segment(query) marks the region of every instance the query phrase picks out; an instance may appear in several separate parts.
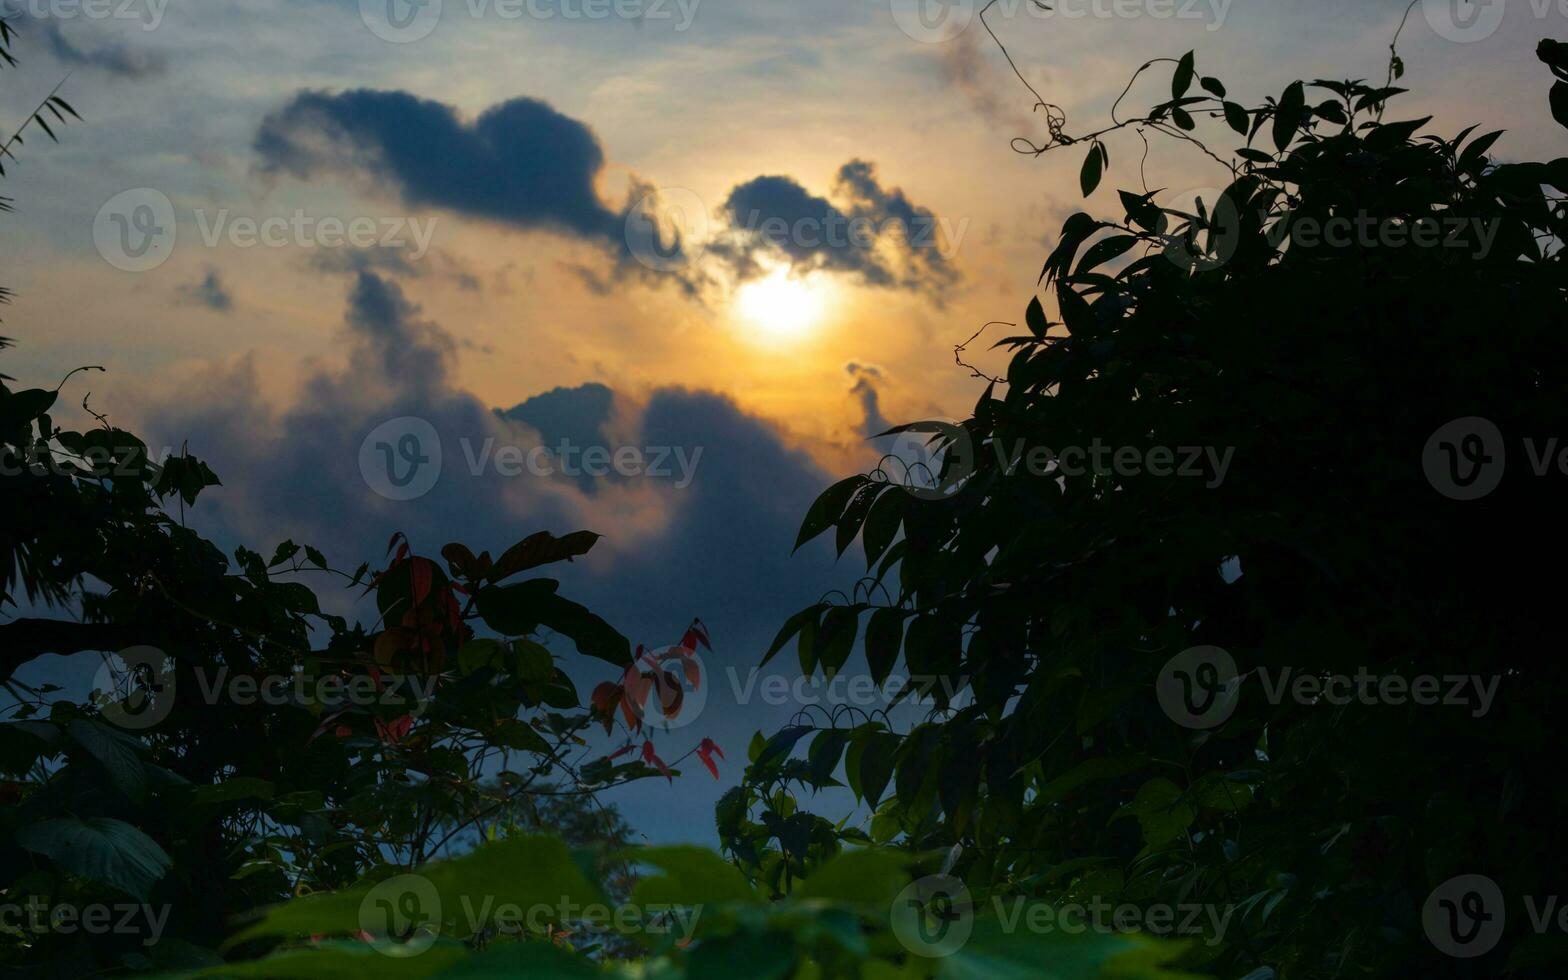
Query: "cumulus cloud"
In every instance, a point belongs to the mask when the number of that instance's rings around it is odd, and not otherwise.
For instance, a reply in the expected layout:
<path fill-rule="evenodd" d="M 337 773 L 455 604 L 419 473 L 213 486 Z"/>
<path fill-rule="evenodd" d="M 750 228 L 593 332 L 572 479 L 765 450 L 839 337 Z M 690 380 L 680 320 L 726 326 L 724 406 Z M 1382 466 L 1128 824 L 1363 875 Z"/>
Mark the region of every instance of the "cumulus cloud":
<path fill-rule="evenodd" d="M 964 229 L 944 223 L 931 210 L 914 204 L 901 189 L 883 187 L 872 164 L 859 159 L 848 162 L 837 172 L 833 200 L 810 192 L 792 177 L 779 175 L 760 176 L 733 188 L 720 209 L 729 230 L 708 249 L 740 279 L 753 278 L 782 263 L 797 274 L 817 270 L 850 275 L 866 285 L 921 293 L 939 304 L 961 276 L 946 254 Z"/>
<path fill-rule="evenodd" d="M 336 93 L 304 90 L 263 120 L 254 140 L 259 173 L 307 179 L 330 172 L 361 178 L 413 208 L 437 208 L 522 230 L 552 232 L 591 244 L 609 256 L 617 275 L 647 276 L 668 269 L 672 280 L 690 290 L 695 287 L 678 273 L 681 242 L 658 242 L 664 260 L 651 265 L 638 262 L 628 235 L 629 222 L 642 222 L 651 187 L 635 180 L 625 204 L 614 205 L 601 198 L 596 185 L 607 163 L 604 151 L 593 129 L 534 98 L 517 98 L 490 107 L 470 122 L 451 106 L 402 92 L 359 89 Z"/>

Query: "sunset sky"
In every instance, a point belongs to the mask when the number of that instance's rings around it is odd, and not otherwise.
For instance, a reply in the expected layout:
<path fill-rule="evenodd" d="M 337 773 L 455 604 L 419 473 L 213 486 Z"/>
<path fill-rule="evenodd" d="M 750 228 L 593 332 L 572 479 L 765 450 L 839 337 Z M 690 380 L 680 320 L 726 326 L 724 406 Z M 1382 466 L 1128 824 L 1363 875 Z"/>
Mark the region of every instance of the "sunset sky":
<path fill-rule="evenodd" d="M 1033 157 L 1010 148 L 1013 137 L 1045 138 L 1030 98 L 965 2 L 929 2 L 923 26 L 915 0 L 312 0 L 11 0 L 21 66 L 0 71 L 0 122 L 9 130 L 57 84 L 85 119 L 58 130 L 59 146 L 34 133 L 6 164 L 3 283 L 17 291 L 2 330 L 19 341 L 2 368 L 25 386 L 49 387 L 84 363 L 108 368 L 70 381 L 56 419 L 83 400 L 157 446 L 186 444 L 223 477 L 192 519 L 225 546 L 312 542 L 345 568 L 376 558 L 396 529 L 429 554 L 451 539 L 496 552 L 534 530 L 596 529 L 606 537 L 562 584 L 638 643 L 671 644 L 695 615 L 712 630 L 714 691 L 701 718 L 666 737 L 677 753 L 711 734 L 729 754 L 721 782 L 692 769 L 675 787 L 645 783 L 616 797 L 652 840 L 711 838 L 713 801 L 741 769 L 750 732 L 781 726 L 798 705 L 737 705 L 726 669 L 750 670 L 788 613 L 860 577 L 855 552 L 836 565 L 825 541 L 789 557 L 806 506 L 834 478 L 873 467 L 883 448 L 866 437 L 902 420 L 966 416 L 982 384 L 954 363 L 953 348 L 990 320 L 1020 320 L 1055 232 L 1073 210 L 1116 207 L 1116 187 L 1137 188 L 1143 145 L 1131 130 L 1110 141 L 1111 175 L 1086 206 L 1078 190 L 1079 148 Z M 1404 0 L 1053 0 L 1050 13 L 1005 0 L 988 17 L 1034 88 L 1067 111 L 1069 133 L 1097 129 L 1138 64 L 1196 49 L 1198 66 L 1252 105 L 1299 77 L 1382 78 Z M 1390 110 L 1448 136 L 1477 121 L 1508 130 L 1497 153 L 1558 156 L 1535 41 L 1568 35 L 1568 14 L 1544 0 L 1418 3 L 1399 44 L 1411 93 Z M 440 478 L 413 499 L 395 500 L 362 466 L 372 432 L 406 433 L 411 418 L 430 426 L 443 448 Z M 564 439 L 653 465 L 660 454 L 671 475 L 499 473 L 495 447 L 557 445 Z M 1155 141 L 1146 178 L 1170 197 L 1222 183 L 1224 171 L 1189 149 Z M 1153 70 L 1128 98 L 1134 108 L 1168 98 L 1169 70 Z M 1221 151 L 1240 144 L 1221 125 L 1211 130 Z M 336 242 L 358 226 L 365 248 Z M 792 656 L 769 665 L 789 677 Z"/>

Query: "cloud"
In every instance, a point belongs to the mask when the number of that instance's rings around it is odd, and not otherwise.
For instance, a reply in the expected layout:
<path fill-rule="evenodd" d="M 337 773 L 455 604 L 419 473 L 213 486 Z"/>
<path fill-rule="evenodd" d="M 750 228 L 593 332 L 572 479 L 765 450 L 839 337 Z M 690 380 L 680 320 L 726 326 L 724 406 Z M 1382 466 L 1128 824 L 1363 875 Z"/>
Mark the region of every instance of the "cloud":
<path fill-rule="evenodd" d="M 882 370 L 874 366 L 850 362 L 846 367 L 846 372 L 856 381 L 850 391 L 860 404 L 862 412 L 862 422 L 858 428 L 859 434 L 868 439 L 881 435 L 893 426 L 882 414 L 879 402 L 880 397 L 878 386 L 882 380 Z"/>
<path fill-rule="evenodd" d="M 227 313 L 233 309 L 233 299 L 223 281 L 220 272 L 214 267 L 209 267 L 202 280 L 198 283 L 179 286 L 178 291 L 183 301 L 204 306 L 216 312 Z"/>
<path fill-rule="evenodd" d="M 91 47 L 78 46 L 66 38 L 56 21 L 50 19 L 45 29 L 45 37 L 55 59 L 66 65 L 97 70 L 108 74 L 130 79 L 143 79 L 164 74 L 167 69 L 167 58 L 160 52 L 153 52 L 137 49 L 118 42 L 107 42 Z"/>
<path fill-rule="evenodd" d="M 851 275 L 866 285 L 920 293 L 939 304 L 961 276 L 944 251 L 955 244 L 943 222 L 929 209 L 915 205 L 901 190 L 882 187 L 872 164 L 856 159 L 839 168 L 835 184 L 837 203 L 807 191 L 795 178 L 780 175 L 760 176 L 733 188 L 720 210 L 729 227 L 726 234 L 709 246 L 709 252 L 741 279 L 755 278 L 774 265 L 785 264 L 796 274 L 817 270 Z"/>
<path fill-rule="evenodd" d="M 980 116 L 998 128 L 1022 132 L 1029 131 L 1029 117 L 1019 108 L 1017 94 L 1022 89 L 1015 80 L 998 71 L 987 60 L 981 48 L 980 33 L 966 30 L 951 43 L 940 46 L 939 55 L 944 81 L 960 90 Z"/>
<path fill-rule="evenodd" d="M 403 92 L 360 89 L 336 93 L 304 90 L 264 119 L 253 140 L 260 174 L 308 179 L 329 172 L 361 178 L 413 208 L 437 208 L 526 231 L 548 231 L 591 244 L 610 257 L 617 276 L 653 277 L 662 269 L 685 264 L 671 261 L 658 268 L 638 263 L 628 236 L 628 222 L 639 220 L 652 188 L 635 179 L 625 205 L 612 205 L 601 198 L 596 187 L 607 161 L 597 135 L 586 125 L 533 98 L 516 98 L 491 107 L 469 122 L 452 107 Z M 664 253 L 679 257 L 680 242 L 667 242 Z M 694 285 L 677 274 L 665 277 L 693 291 Z"/>

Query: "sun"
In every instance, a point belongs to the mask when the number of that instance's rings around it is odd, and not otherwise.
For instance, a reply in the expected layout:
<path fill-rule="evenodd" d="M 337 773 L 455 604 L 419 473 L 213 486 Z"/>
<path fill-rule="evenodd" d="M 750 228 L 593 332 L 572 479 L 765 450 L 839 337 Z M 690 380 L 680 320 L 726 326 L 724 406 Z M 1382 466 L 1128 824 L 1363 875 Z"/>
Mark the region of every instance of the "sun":
<path fill-rule="evenodd" d="M 754 328 L 759 339 L 774 343 L 800 340 L 808 335 L 820 321 L 827 310 L 829 298 L 827 288 L 822 284 L 790 276 L 787 269 L 780 268 L 764 277 L 741 286 L 734 296 L 734 311 L 742 321 Z"/>

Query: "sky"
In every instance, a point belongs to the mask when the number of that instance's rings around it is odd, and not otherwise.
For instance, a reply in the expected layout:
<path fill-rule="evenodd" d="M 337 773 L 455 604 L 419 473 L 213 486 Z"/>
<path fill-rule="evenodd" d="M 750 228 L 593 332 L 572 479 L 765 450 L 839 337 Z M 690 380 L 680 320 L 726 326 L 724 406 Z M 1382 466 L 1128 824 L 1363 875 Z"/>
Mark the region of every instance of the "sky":
<path fill-rule="evenodd" d="M 157 447 L 189 447 L 222 477 L 190 519 L 218 542 L 267 550 L 286 537 L 321 548 L 342 568 L 379 558 L 393 530 L 430 555 L 450 540 L 497 552 L 535 530 L 602 532 L 594 553 L 564 571 L 562 591 L 603 614 L 635 643 L 670 645 L 696 616 L 712 631 L 705 703 L 662 739 L 676 755 L 708 735 L 727 752 L 719 781 L 694 768 L 674 785 L 647 781 L 611 796 L 648 840 L 713 840 L 712 803 L 738 776 L 752 731 L 774 731 L 821 691 L 800 688 L 791 656 L 754 670 L 787 615 L 862 576 L 854 551 L 838 562 L 826 541 L 790 554 L 805 509 L 836 478 L 875 467 L 891 445 L 868 438 L 901 421 L 964 418 L 984 386 L 953 354 L 988 321 L 1019 321 L 1058 227 L 1076 209 L 1112 211 L 1116 187 L 1161 189 L 1162 202 L 1222 183 L 1223 170 L 1186 147 L 1156 141 L 1139 178 L 1143 144 L 1131 130 L 1110 139 L 1111 175 L 1087 203 L 1077 188 L 1081 150 L 1016 153 L 1014 138 L 1045 139 L 1032 99 L 965 0 L 273 0 L 8 0 L 21 65 L 0 70 L 0 124 L 8 133 L 54 86 L 82 114 L 51 143 L 35 133 L 5 161 L 2 281 L 18 294 L 5 313 L 5 373 L 42 388 L 88 363 L 107 370 L 72 377 L 61 404 L 89 404 Z M 986 17 L 1032 86 L 1066 111 L 1068 133 L 1097 129 L 1139 64 L 1195 50 L 1198 68 L 1253 105 L 1297 78 L 1382 78 L 1406 2 L 1378 0 L 1054 0 L 1048 12 L 1024 0 L 998 0 Z M 1427 0 L 1414 6 L 1399 44 L 1410 92 L 1389 111 L 1450 136 L 1474 122 L 1509 130 L 1493 151 L 1503 157 L 1560 154 L 1546 108 L 1547 73 L 1532 54 L 1539 37 L 1568 37 L 1568 2 Z M 1167 98 L 1168 71 L 1153 70 L 1128 95 L 1134 107 Z M 82 680 L 83 665 L 44 662 L 36 675 Z M 984 337 L 964 360 L 1000 371 Z"/>

